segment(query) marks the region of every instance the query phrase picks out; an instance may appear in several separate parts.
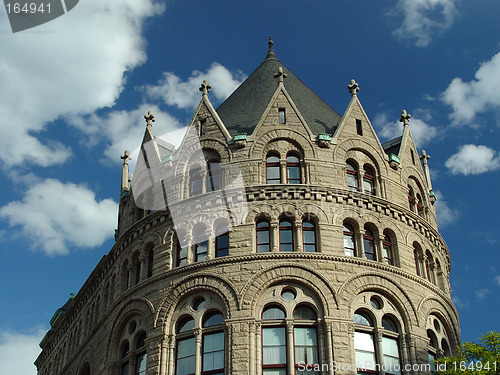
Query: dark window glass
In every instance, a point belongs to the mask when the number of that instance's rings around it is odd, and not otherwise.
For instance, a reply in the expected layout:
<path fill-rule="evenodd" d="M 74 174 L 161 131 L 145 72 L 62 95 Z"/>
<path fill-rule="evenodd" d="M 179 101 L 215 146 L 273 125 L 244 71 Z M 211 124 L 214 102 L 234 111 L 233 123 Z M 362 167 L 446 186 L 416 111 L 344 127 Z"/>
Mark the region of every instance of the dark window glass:
<path fill-rule="evenodd" d="M 215 161 L 214 161 L 207 163 L 208 181 L 208 190 L 214 191 L 219 189 L 220 187 L 220 166 L 219 162 Z"/>
<path fill-rule="evenodd" d="M 343 228 L 344 252 L 345 251 L 345 256 L 355 256 L 356 251 L 355 240 L 355 236 L 353 227 L 351 225 L 345 224 Z"/>
<path fill-rule="evenodd" d="M 363 238 L 364 249 L 366 258 L 370 260 L 376 260 L 376 252 L 375 247 L 374 236 L 372 231 L 368 229 L 366 229 Z"/>
<path fill-rule="evenodd" d="M 282 220 L 279 225 L 280 241 L 280 251 L 293 251 L 294 248 L 293 237 L 292 223 L 290 221 L 286 220 Z"/>
<path fill-rule="evenodd" d="M 257 223 L 256 227 L 257 245 L 257 252 L 270 252 L 270 225 L 268 221 L 263 220 L 258 222 Z"/>
<path fill-rule="evenodd" d="M 287 183 L 290 184 L 299 184 L 301 183 L 300 162 L 299 158 L 293 155 L 288 155 L 287 158 Z"/>
<path fill-rule="evenodd" d="M 219 257 L 226 256 L 228 255 L 229 243 L 229 232 L 226 232 L 216 237 L 215 242 L 215 257 Z"/>
<path fill-rule="evenodd" d="M 313 222 L 309 221 L 303 221 L 302 229 L 303 231 L 303 248 L 304 252 L 315 252 L 317 251 L 316 246 L 316 237 L 315 226 Z"/>
<path fill-rule="evenodd" d="M 266 180 L 267 184 L 280 184 L 281 182 L 280 161 L 279 156 L 273 155 L 269 155 L 266 160 Z"/>
<path fill-rule="evenodd" d="M 286 122 L 286 115 L 285 108 L 280 108 L 278 109 L 279 117 L 279 123 L 281 124 L 285 124 Z"/>
<path fill-rule="evenodd" d="M 362 121 L 360 119 L 356 119 L 356 126 L 357 134 L 361 136 L 363 135 Z"/>
<path fill-rule="evenodd" d="M 375 176 L 373 171 L 371 167 L 365 165 L 364 169 L 363 182 L 363 191 L 367 194 L 375 194 Z"/>
<path fill-rule="evenodd" d="M 384 262 L 390 265 L 394 265 L 394 261 L 393 248 L 390 236 L 386 235 L 384 236 L 383 245 L 383 252 Z"/>
<path fill-rule="evenodd" d="M 187 245 L 181 247 L 179 242 L 177 240 L 177 266 L 182 266 L 186 264 L 187 264 L 188 250 L 188 249 Z"/>
<path fill-rule="evenodd" d="M 311 320 L 316 320 L 317 316 L 316 317 L 316 312 L 311 307 L 304 305 L 300 305 L 295 308 L 293 316 L 295 320 L 296 319 Z"/>
<path fill-rule="evenodd" d="M 199 167 L 195 167 L 194 169 L 190 170 L 190 195 L 192 196 L 196 196 L 201 194 L 202 192 L 202 188 L 203 182 L 201 176 L 201 168 Z"/>
<path fill-rule="evenodd" d="M 358 177 L 358 171 L 356 166 L 351 162 L 347 162 L 346 164 L 347 170 L 347 181 L 348 189 L 350 190 L 357 191 L 359 190 Z"/>

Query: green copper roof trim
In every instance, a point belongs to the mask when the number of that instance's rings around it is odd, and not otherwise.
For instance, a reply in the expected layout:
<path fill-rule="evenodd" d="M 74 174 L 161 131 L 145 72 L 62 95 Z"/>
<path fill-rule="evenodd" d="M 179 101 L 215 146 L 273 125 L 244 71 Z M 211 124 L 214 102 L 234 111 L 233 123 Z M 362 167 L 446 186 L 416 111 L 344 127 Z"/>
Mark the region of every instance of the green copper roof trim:
<path fill-rule="evenodd" d="M 173 155 L 168 155 L 162 159 L 162 163 L 169 162 L 167 161 L 172 161 L 173 159 Z"/>
<path fill-rule="evenodd" d="M 318 135 L 318 139 L 320 140 L 331 141 L 331 137 L 330 135 L 325 133 L 322 133 Z"/>
<path fill-rule="evenodd" d="M 128 190 L 125 190 L 121 193 L 120 198 L 121 199 L 128 196 L 129 192 Z"/>
<path fill-rule="evenodd" d="M 394 161 L 398 163 L 399 165 L 400 163 L 400 158 L 396 155 L 392 153 L 389 156 L 389 161 Z"/>
<path fill-rule="evenodd" d="M 429 194 L 430 196 L 435 198 L 437 199 L 436 195 L 433 189 L 432 188 L 429 192 Z"/>
<path fill-rule="evenodd" d="M 242 140 L 246 140 L 247 136 L 247 133 L 239 133 L 234 136 L 234 141 Z"/>
<path fill-rule="evenodd" d="M 60 317 L 62 315 L 64 315 L 65 311 L 61 310 L 62 309 L 57 309 L 50 321 L 50 325 L 53 326 L 57 321 Z"/>

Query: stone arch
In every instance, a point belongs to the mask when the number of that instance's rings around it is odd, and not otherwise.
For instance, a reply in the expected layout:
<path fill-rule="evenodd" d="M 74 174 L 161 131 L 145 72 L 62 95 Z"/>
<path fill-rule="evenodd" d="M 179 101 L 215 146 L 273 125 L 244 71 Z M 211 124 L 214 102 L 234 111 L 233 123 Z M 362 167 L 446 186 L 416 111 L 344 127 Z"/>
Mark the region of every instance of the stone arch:
<path fill-rule="evenodd" d="M 220 157 L 220 162 L 230 162 L 232 159 L 232 154 L 224 143 L 217 139 L 211 138 L 206 138 L 200 141 L 203 150 L 214 150 Z"/>
<path fill-rule="evenodd" d="M 421 319 L 424 323 L 429 315 L 434 314 L 440 318 L 446 329 L 450 333 L 451 337 L 448 338 L 453 341 L 452 345 L 457 348 L 460 344 L 460 335 L 458 314 L 453 304 L 448 301 L 432 296 L 427 296 L 420 301 L 418 308 L 418 310 Z"/>
<path fill-rule="evenodd" d="M 387 229 L 391 230 L 394 234 L 396 238 L 395 239 L 398 243 L 402 244 L 406 240 L 406 236 L 404 235 L 403 231 L 400 226 L 394 224 L 392 220 L 387 218 L 382 218 L 380 224 L 382 228 L 382 231 L 386 229 Z"/>
<path fill-rule="evenodd" d="M 251 159 L 261 159 L 265 157 L 264 152 L 269 143 L 274 141 L 283 140 L 299 146 L 303 151 L 304 158 L 316 158 L 316 152 L 313 143 L 301 133 L 291 129 L 274 129 L 263 134 L 258 138 L 257 138 L 249 150 L 248 157 Z"/>
<path fill-rule="evenodd" d="M 420 244 L 420 245 L 423 249 L 429 246 L 426 246 L 427 243 L 426 238 L 418 232 L 417 232 L 413 230 L 409 230 L 407 234 L 405 240 L 405 244 L 409 246 L 413 246 L 413 243 L 416 242 Z"/>
<path fill-rule="evenodd" d="M 162 243 L 162 238 L 160 233 L 156 232 L 150 232 L 140 241 L 142 246 L 140 247 L 144 248 L 147 244 L 148 242 L 152 242 L 154 246 L 152 247 L 156 247 L 161 245 Z"/>
<path fill-rule="evenodd" d="M 365 154 L 372 160 L 374 164 L 373 166 L 378 174 L 384 176 L 388 175 L 387 163 L 386 162 L 387 157 L 384 153 L 383 155 L 380 150 L 374 147 L 369 143 L 364 140 L 358 139 L 347 139 L 336 146 L 333 151 L 333 160 L 345 162 L 344 158 L 347 159 L 347 155 L 348 151 L 359 151 Z"/>
<path fill-rule="evenodd" d="M 120 334 L 131 317 L 138 315 L 142 316 L 146 324 L 147 331 L 152 331 L 155 327 L 153 323 L 153 318 L 155 314 L 155 309 L 152 303 L 147 299 L 140 297 L 132 297 L 120 309 L 117 313 L 113 321 L 112 326 L 111 333 L 108 338 L 106 357 L 107 362 L 113 361 L 117 356 L 117 352 L 120 338 Z"/>
<path fill-rule="evenodd" d="M 410 165 L 402 167 L 400 175 L 400 183 L 404 186 L 408 185 L 408 180 L 412 177 L 417 181 L 420 187 L 422 187 L 426 184 L 423 183 L 424 179 L 423 172 L 422 168 L 418 169 L 415 165 Z"/>
<path fill-rule="evenodd" d="M 345 220 L 350 220 L 356 222 L 356 226 L 359 227 L 360 224 L 363 220 L 361 215 L 357 210 L 349 208 L 342 208 L 342 209 L 338 211 L 333 215 L 332 224 L 335 225 L 342 226 Z"/>
<path fill-rule="evenodd" d="M 78 375 L 83 374 L 85 374 L 86 368 L 88 368 L 88 374 L 92 374 L 93 372 L 91 371 L 93 366 L 90 365 L 94 363 L 93 349 L 92 347 L 88 347 L 84 352 L 82 356 L 81 357 L 80 363 L 77 368 L 77 372 L 76 372 Z"/>
<path fill-rule="evenodd" d="M 179 280 L 176 284 L 171 287 L 162 300 L 159 305 L 158 310 L 154 318 L 154 326 L 157 327 L 161 325 L 168 326 L 174 310 L 181 299 L 186 295 L 194 291 L 206 289 L 214 293 L 224 302 L 227 314 L 227 318 L 231 318 L 233 311 L 238 310 L 239 306 L 238 296 L 234 285 L 228 280 L 218 275 L 210 273 L 197 273 L 185 277 Z"/>
<path fill-rule="evenodd" d="M 258 216 L 266 217 L 270 220 L 277 219 L 277 217 L 274 217 L 274 209 L 272 204 L 264 203 L 258 204 L 253 206 L 252 209 L 248 211 L 244 217 L 242 222 L 245 224 L 253 224 Z"/>
<path fill-rule="evenodd" d="M 417 309 L 409 296 L 403 288 L 388 277 L 376 273 L 366 272 L 352 276 L 339 287 L 337 293 L 340 302 L 341 301 L 351 308 L 353 297 L 364 291 L 371 290 L 376 290 L 390 297 L 391 301 L 395 303 L 401 314 L 407 327 L 420 325 Z"/>
<path fill-rule="evenodd" d="M 318 220 L 318 224 L 329 224 L 328 220 L 328 216 L 325 210 L 319 206 L 320 205 L 307 203 L 305 204 L 299 205 L 297 208 L 297 219 L 302 219 L 305 215 L 312 214 L 316 216 Z"/>
<path fill-rule="evenodd" d="M 323 304 L 323 310 L 326 316 L 332 315 L 334 311 L 338 309 L 338 305 L 336 293 L 326 278 L 317 271 L 306 266 L 295 263 L 281 263 L 267 268 L 257 273 L 245 284 L 240 293 L 242 306 L 241 309 L 253 311 L 255 308 L 260 295 L 270 286 L 281 281 L 294 281 L 303 284 L 312 290 L 316 294 Z"/>

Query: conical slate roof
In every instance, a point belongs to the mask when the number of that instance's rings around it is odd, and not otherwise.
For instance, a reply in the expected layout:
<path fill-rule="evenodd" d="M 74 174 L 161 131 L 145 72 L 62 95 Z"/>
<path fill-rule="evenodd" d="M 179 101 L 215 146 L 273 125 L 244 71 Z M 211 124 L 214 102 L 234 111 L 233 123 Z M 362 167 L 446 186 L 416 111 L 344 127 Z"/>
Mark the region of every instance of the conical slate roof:
<path fill-rule="evenodd" d="M 323 133 L 333 134 L 342 117 L 328 105 L 282 64 L 271 49 L 264 61 L 216 110 L 231 135 L 241 133 L 252 134 L 278 87 L 279 80 L 274 76 L 280 66 L 287 75 L 284 79 L 284 86 L 313 133 L 317 135 Z"/>

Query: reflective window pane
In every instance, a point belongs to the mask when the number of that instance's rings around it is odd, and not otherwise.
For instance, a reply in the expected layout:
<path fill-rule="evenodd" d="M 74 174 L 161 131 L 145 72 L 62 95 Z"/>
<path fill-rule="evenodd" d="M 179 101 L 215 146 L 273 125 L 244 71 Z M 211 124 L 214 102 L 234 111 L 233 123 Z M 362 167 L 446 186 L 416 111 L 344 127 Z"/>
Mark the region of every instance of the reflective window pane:
<path fill-rule="evenodd" d="M 193 374 L 195 371 L 195 361 L 196 357 L 195 352 L 195 337 L 179 341 L 178 340 L 177 349 L 177 375 L 184 375 Z"/>
<path fill-rule="evenodd" d="M 203 341 L 203 371 L 210 371 L 222 369 L 224 368 L 224 335 L 223 331 L 218 333 L 210 334 L 204 336 Z"/>
<path fill-rule="evenodd" d="M 268 328 L 263 328 L 262 336 L 263 348 L 263 365 L 272 364 L 286 364 L 286 352 L 285 327 L 270 327 Z"/>
<path fill-rule="evenodd" d="M 280 320 L 285 319 L 285 313 L 280 309 L 276 307 L 270 307 L 265 309 L 262 315 L 262 319 L 267 320 Z"/>

